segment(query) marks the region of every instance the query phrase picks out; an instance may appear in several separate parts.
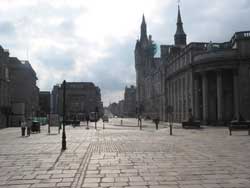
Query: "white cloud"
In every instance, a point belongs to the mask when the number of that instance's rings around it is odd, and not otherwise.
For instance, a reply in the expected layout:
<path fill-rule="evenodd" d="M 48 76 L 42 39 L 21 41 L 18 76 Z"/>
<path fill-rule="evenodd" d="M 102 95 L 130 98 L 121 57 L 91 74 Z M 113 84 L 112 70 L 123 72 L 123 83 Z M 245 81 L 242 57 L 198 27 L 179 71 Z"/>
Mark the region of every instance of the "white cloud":
<path fill-rule="evenodd" d="M 0 13 L 0 35 L 1 45 L 5 48 L 9 48 L 11 55 L 16 56 L 21 59 L 26 59 L 28 53 L 28 58 L 36 71 L 39 79 L 38 84 L 41 90 L 51 90 L 53 85 L 57 83 L 61 83 L 63 79 L 71 81 L 92 81 L 101 87 L 103 100 L 106 105 L 110 102 L 117 101 L 123 97 L 123 92 L 126 85 L 135 84 L 134 59 L 133 54 L 135 41 L 139 36 L 142 13 L 145 14 L 149 33 L 153 35 L 153 39 L 159 44 L 173 43 L 173 38 L 176 28 L 177 4 L 176 0 L 56 0 L 1 0 Z M 243 30 L 249 30 L 250 26 L 248 19 L 250 15 L 250 4 L 248 0 L 240 0 L 236 1 L 230 0 L 206 0 L 202 1 L 196 0 L 183 0 L 181 4 L 181 8 L 184 25 L 184 29 L 188 37 L 188 41 L 220 41 L 229 40 L 234 31 Z M 58 68 L 61 64 L 62 68 Z"/>

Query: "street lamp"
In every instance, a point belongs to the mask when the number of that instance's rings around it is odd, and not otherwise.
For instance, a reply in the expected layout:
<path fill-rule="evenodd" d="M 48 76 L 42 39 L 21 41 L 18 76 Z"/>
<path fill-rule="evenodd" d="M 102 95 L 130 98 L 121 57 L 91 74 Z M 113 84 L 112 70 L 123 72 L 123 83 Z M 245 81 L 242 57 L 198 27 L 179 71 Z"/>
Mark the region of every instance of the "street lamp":
<path fill-rule="evenodd" d="M 100 114 L 98 114 L 99 112 L 98 107 L 95 107 L 95 129 L 97 129 L 97 119 L 98 117 L 96 116 Z"/>
<path fill-rule="evenodd" d="M 66 118 L 65 120 L 66 110 L 66 104 L 65 106 L 66 102 L 66 82 L 64 79 L 63 84 L 63 125 L 62 140 L 62 148 L 60 149 L 65 150 L 66 150 L 66 137 L 65 128 L 65 124 Z"/>

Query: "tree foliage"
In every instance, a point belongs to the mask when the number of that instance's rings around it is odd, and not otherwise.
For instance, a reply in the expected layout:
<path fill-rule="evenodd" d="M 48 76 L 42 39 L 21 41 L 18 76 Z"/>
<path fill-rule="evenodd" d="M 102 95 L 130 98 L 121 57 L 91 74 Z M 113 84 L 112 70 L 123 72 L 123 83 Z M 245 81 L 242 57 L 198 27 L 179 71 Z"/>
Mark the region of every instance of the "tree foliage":
<path fill-rule="evenodd" d="M 153 40 L 148 46 L 146 50 L 147 50 L 147 54 L 152 57 L 154 57 L 157 52 L 157 46 L 155 42 Z"/>

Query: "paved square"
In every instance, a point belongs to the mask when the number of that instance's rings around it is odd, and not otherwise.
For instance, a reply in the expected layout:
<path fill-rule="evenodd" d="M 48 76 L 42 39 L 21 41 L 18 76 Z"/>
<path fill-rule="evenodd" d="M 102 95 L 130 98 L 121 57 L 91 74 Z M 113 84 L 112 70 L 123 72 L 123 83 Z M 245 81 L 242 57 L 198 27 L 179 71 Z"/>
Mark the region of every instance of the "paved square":
<path fill-rule="evenodd" d="M 47 135 L 47 126 L 42 127 L 42 132 L 39 134 L 33 134 L 29 137 L 21 137 L 21 130 L 17 128 L 0 129 L 0 187 L 18 187 L 22 188 L 45 187 L 73 187 L 77 188 L 86 187 L 110 187 L 123 188 L 127 187 L 146 188 L 237 188 L 250 188 L 250 136 L 247 136 L 247 131 L 239 132 L 233 132 L 233 136 L 229 136 L 227 127 L 206 127 L 197 130 L 191 129 L 182 129 L 179 125 L 175 125 L 173 131 L 174 135 L 170 137 L 168 125 L 160 124 L 159 130 L 155 130 L 154 125 L 149 121 L 143 123 L 143 130 L 139 130 L 136 119 L 123 119 L 123 125 L 120 125 L 120 119 L 112 119 L 109 123 L 105 125 L 105 130 L 102 129 L 102 122 L 98 122 L 98 129 L 94 130 L 94 123 L 92 123 L 88 131 L 85 124 L 79 127 L 72 128 L 71 126 L 66 126 L 67 146 L 67 150 L 61 153 L 61 134 L 57 134 L 56 128 L 52 128 L 52 135 Z"/>

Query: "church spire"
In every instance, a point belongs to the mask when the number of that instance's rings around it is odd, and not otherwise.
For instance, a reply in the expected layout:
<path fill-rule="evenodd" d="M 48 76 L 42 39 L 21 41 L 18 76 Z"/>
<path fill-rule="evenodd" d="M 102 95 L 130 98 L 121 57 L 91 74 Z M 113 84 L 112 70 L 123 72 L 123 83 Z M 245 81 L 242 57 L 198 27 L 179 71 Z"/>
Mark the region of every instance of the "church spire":
<path fill-rule="evenodd" d="M 183 26 L 180 10 L 180 6 L 178 3 L 178 9 L 177 24 L 177 28 L 174 38 L 175 36 L 175 45 L 178 46 L 185 46 L 186 44 L 186 35 L 183 28 Z"/>
<path fill-rule="evenodd" d="M 144 14 L 143 14 L 141 26 L 141 32 L 140 41 L 146 41 L 147 39 L 147 28 L 145 20 Z"/>

